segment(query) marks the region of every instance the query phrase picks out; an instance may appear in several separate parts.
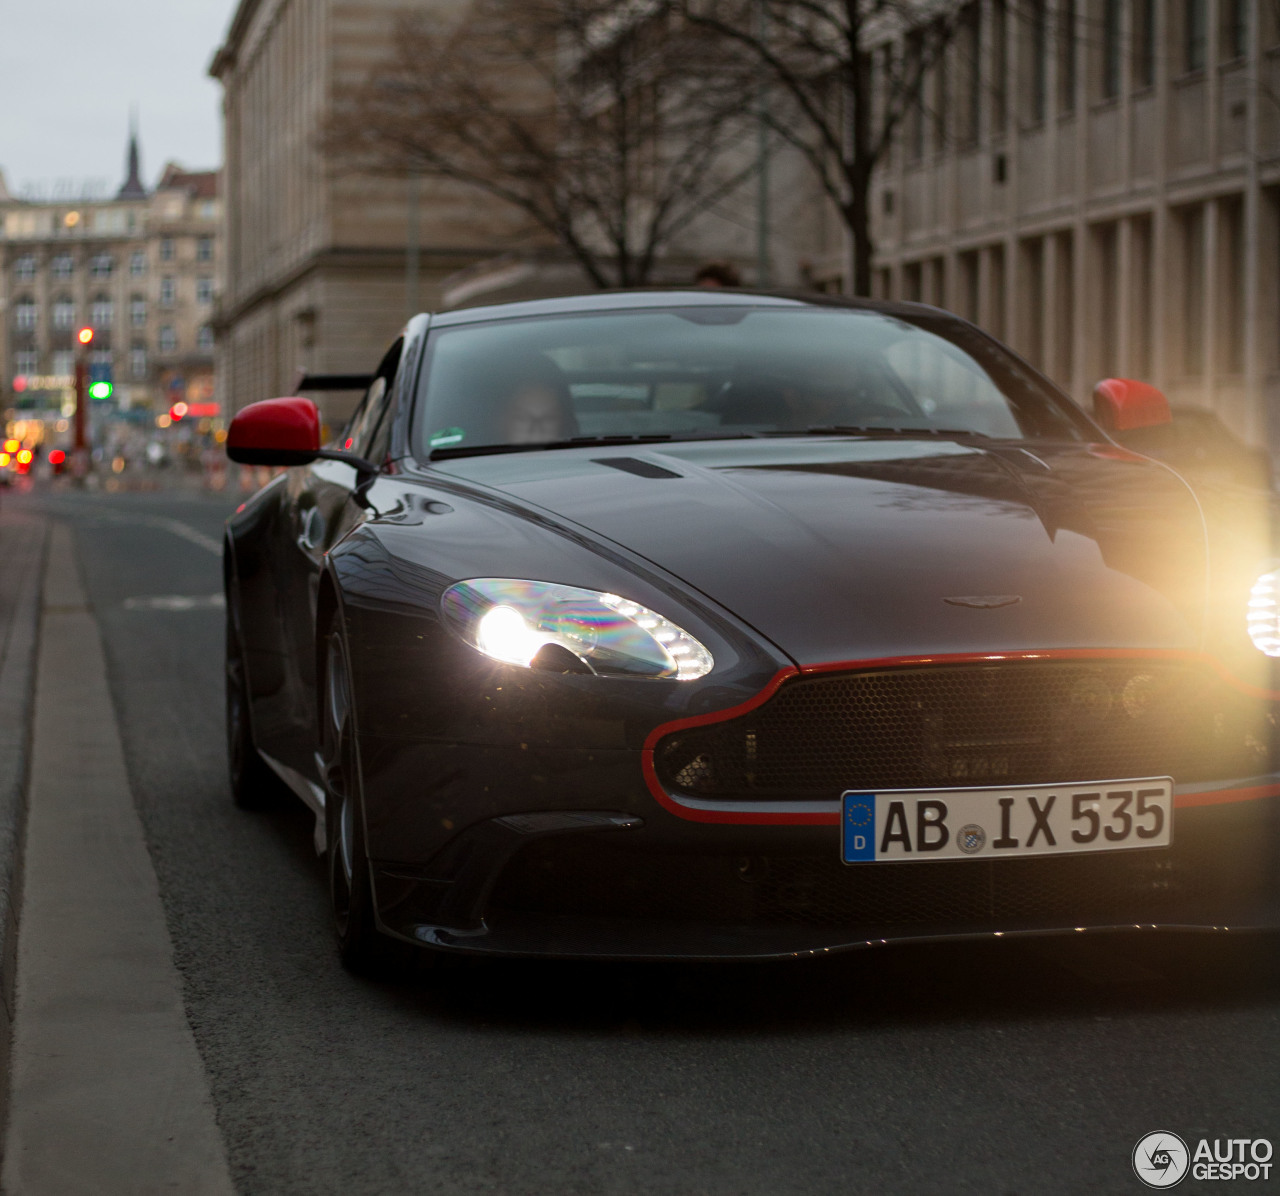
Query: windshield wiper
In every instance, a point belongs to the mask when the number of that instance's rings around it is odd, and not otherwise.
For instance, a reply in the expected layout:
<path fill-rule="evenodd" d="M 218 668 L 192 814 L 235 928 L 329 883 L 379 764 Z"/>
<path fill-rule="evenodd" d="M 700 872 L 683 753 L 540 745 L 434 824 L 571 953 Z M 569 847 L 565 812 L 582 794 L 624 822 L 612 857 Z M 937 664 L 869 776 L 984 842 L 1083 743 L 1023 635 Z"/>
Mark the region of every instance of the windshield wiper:
<path fill-rule="evenodd" d="M 593 447 L 621 445 L 637 445 L 708 439 L 722 440 L 760 437 L 760 432 L 730 432 L 706 430 L 677 433 L 624 434 L 585 436 L 546 442 L 442 447 L 431 451 L 427 459 L 432 461 L 479 455 L 491 455 L 581 447 Z"/>
<path fill-rule="evenodd" d="M 779 432 L 771 435 L 845 435 L 899 437 L 912 437 L 923 436 L 944 438 L 963 437 L 990 438 L 985 434 L 977 431 L 965 429 L 894 427 L 876 427 L 845 425 L 823 425 L 809 427 L 800 432 Z"/>

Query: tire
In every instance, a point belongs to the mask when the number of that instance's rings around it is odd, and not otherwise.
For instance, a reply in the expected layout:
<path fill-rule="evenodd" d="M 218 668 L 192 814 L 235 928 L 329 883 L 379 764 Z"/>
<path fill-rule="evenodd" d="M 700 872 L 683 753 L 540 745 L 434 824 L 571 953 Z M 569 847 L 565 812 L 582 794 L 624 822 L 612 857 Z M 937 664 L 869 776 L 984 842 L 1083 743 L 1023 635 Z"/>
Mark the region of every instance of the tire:
<path fill-rule="evenodd" d="M 420 950 L 380 933 L 375 923 L 374 904 L 364 831 L 362 778 L 349 663 L 345 640 L 335 618 L 325 636 L 321 724 L 322 777 L 325 789 L 326 867 L 332 915 L 342 964 L 355 974 L 383 979 L 402 978 L 417 967 Z"/>
<path fill-rule="evenodd" d="M 280 794 L 281 782 L 260 755 L 253 741 L 247 676 L 243 652 L 234 623 L 229 602 L 226 629 L 226 723 L 230 785 L 235 806 L 245 810 L 261 810 L 274 805 Z"/>

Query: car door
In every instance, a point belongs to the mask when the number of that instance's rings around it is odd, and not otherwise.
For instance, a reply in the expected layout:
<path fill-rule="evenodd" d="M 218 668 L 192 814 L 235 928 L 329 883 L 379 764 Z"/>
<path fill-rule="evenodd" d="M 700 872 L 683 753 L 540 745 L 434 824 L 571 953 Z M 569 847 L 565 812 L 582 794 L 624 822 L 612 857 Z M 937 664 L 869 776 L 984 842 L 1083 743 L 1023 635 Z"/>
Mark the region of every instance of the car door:
<path fill-rule="evenodd" d="M 315 774 L 316 678 L 316 614 L 320 577 L 327 551 L 366 518 L 357 468 L 340 461 L 319 460 L 310 465 L 290 470 L 285 486 L 276 559 L 281 566 L 278 582 L 284 613 L 286 683 L 282 695 L 285 705 L 278 723 L 283 733 L 279 747 L 281 761 L 311 777 Z M 403 342 L 398 340 L 384 357 L 358 408 L 334 445 L 363 458 L 378 451 L 379 432 L 391 418 Z"/>

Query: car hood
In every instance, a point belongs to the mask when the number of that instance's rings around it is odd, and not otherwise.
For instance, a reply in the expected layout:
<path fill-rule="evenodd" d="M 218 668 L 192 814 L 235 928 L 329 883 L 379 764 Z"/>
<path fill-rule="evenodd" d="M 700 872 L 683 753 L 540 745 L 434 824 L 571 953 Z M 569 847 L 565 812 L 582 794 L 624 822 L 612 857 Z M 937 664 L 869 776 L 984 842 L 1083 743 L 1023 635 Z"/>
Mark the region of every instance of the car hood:
<path fill-rule="evenodd" d="M 500 490 L 515 501 L 568 520 L 653 562 L 744 620 L 801 665 L 887 658 L 1071 648 L 1199 649 L 1203 637 L 1207 580 L 1204 523 L 1195 498 L 1180 477 L 1159 464 L 1109 445 L 982 446 L 935 439 L 805 438 L 676 443 L 655 448 L 589 448 L 458 459 L 437 463 L 443 472 Z"/>

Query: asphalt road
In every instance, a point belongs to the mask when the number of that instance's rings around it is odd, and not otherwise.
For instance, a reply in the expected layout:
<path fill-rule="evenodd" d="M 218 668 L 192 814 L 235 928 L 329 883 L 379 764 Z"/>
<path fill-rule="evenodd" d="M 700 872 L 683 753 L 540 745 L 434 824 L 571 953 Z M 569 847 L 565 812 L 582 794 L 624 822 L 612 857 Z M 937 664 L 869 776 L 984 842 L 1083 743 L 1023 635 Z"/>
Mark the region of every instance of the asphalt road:
<path fill-rule="evenodd" d="M 243 1193 L 1021 1193 L 1142 1192 L 1128 1161 L 1135 1142 L 1148 1131 L 1280 1141 L 1280 942 L 1273 938 L 1129 937 L 888 948 L 809 965 L 679 967 L 503 964 L 478 966 L 441 980 L 394 986 L 355 979 L 340 967 L 330 938 L 322 873 L 311 846 L 311 820 L 299 804 L 258 816 L 235 811 L 227 789 L 222 731 L 222 610 L 210 603 L 155 605 L 138 599 L 213 596 L 221 586 L 216 544 L 229 502 L 186 495 L 60 495 L 6 498 L 69 520 L 74 530 L 91 603 L 100 623 L 129 775 L 158 877 L 191 1025 L 204 1062 L 235 1181 Z M 1228 1191 L 1233 1185 L 1186 1180 L 1178 1191 Z M 1280 1176 L 1242 1190 L 1280 1190 Z"/>

